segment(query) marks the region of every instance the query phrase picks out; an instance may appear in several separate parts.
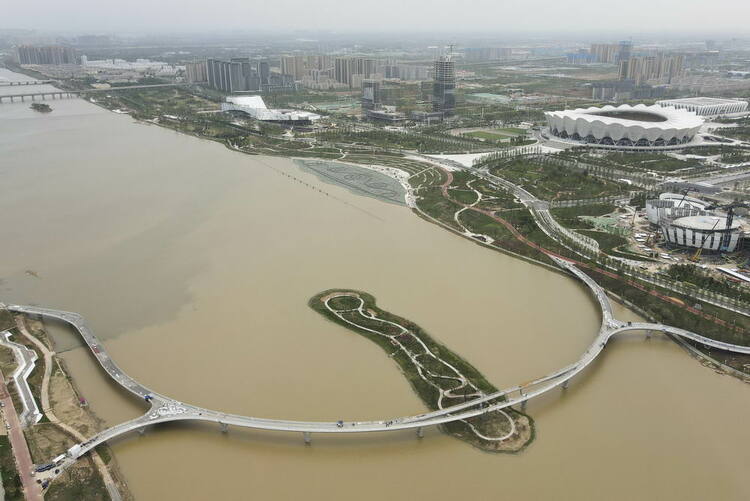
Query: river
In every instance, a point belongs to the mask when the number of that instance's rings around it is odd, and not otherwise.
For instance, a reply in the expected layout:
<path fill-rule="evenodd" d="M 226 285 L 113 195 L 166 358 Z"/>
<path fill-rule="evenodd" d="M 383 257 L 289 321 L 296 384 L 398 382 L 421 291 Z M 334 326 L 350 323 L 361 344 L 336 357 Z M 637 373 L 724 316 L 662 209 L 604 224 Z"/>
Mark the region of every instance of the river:
<path fill-rule="evenodd" d="M 52 114 L 35 113 L 27 103 L 0 104 L 0 217 L 3 237 L 0 264 L 0 300 L 76 311 L 85 315 L 117 363 L 136 379 L 159 392 L 196 405 L 247 415 L 288 419 L 377 419 L 421 412 L 424 408 L 394 365 L 375 344 L 325 320 L 306 306 L 309 297 L 326 288 L 355 288 L 374 294 L 383 308 L 414 321 L 480 369 L 497 387 L 506 387 L 544 374 L 575 360 L 597 333 L 599 314 L 587 291 L 573 279 L 486 249 L 415 217 L 407 208 L 358 195 L 298 168 L 291 160 L 250 156 L 102 109 L 78 99 L 51 101 Z M 430 429 L 421 441 L 410 432 L 340 437 L 313 436 L 312 446 L 304 446 L 301 435 L 231 429 L 226 435 L 211 425 L 167 425 L 114 442 L 113 450 L 137 500 L 272 499 L 583 499 L 748 499 L 747 466 L 750 462 L 749 393 L 746 384 L 703 367 L 670 340 L 633 335 L 613 340 L 602 356 L 564 391 L 553 392 L 527 407 L 537 424 L 537 441 L 519 455 L 491 455 Z M 72 334 L 56 329 L 57 346 L 92 409 L 110 425 L 137 415 L 144 407 L 114 387 Z M 634 314 L 617 307 L 619 319 L 636 319 Z M 19 77 L 0 69 L 0 79 Z"/>

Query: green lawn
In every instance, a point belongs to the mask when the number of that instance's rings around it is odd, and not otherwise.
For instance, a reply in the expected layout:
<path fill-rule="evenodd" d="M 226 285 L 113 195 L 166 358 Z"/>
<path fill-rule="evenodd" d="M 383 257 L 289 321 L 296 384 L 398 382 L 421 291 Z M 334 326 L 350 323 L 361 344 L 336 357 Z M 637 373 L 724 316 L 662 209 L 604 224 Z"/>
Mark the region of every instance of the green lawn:
<path fill-rule="evenodd" d="M 579 230 L 579 233 L 591 237 L 599 243 L 600 249 L 602 252 L 609 253 L 615 248 L 627 243 L 627 241 L 621 236 L 599 231 L 591 230 Z"/>
<path fill-rule="evenodd" d="M 524 135 L 528 132 L 525 129 L 508 127 L 506 128 L 501 128 L 495 129 L 493 130 L 497 132 L 506 135 L 516 136 L 519 135 Z"/>
<path fill-rule="evenodd" d="M 562 200 L 591 199 L 624 193 L 626 189 L 625 185 L 603 180 L 592 176 L 563 167 L 538 163 L 531 160 L 521 158 L 508 161 L 497 162 L 491 169 L 492 173 L 521 186 L 543 200 Z"/>
<path fill-rule="evenodd" d="M 606 215 L 614 211 L 616 207 L 610 204 L 594 204 L 581 206 L 550 209 L 551 214 L 564 226 L 575 228 L 593 226 L 587 221 L 579 219 L 579 216 L 590 216 L 594 217 Z"/>

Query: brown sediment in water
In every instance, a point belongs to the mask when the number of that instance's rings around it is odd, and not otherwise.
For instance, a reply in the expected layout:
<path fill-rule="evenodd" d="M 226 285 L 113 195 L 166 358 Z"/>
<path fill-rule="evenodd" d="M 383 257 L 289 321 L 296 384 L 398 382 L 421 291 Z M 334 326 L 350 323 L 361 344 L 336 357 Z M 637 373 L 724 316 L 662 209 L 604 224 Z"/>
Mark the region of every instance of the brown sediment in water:
<path fill-rule="evenodd" d="M 26 104 L 0 106 L 0 138 L 4 195 L 0 200 L 5 238 L 0 266 L 4 300 L 48 306 L 83 313 L 118 365 L 139 381 L 178 400 L 241 414 L 284 419 L 374 419 L 422 412 L 424 407 L 381 349 L 320 318 L 304 305 L 311 295 L 333 286 L 372 291 L 386 310 L 403 313 L 474 364 L 494 384 L 503 388 L 546 374 L 576 360 L 598 331 L 599 315 L 586 290 L 570 278 L 477 246 L 418 218 L 404 208 L 355 195 L 340 187 L 327 185 L 324 190 L 366 213 L 289 180 L 266 165 L 321 187 L 321 180 L 296 168 L 290 160 L 243 156 L 216 144 L 138 123 L 78 100 L 57 101 L 54 120 L 39 120 Z M 655 335 L 649 342 L 636 335 L 613 339 L 602 356 L 564 391 L 553 392 L 528 405 L 541 434 L 530 448 L 518 455 L 484 454 L 442 433 L 427 430 L 424 440 L 415 440 L 413 432 L 345 437 L 313 436 L 312 447 L 303 446 L 302 436 L 230 429 L 224 436 L 217 427 L 187 424 L 167 425 L 114 442 L 113 450 L 138 501 L 236 499 L 251 494 L 260 499 L 338 499 L 383 500 L 479 498 L 556 499 L 562 491 L 581 499 L 614 499 L 746 500 L 749 430 L 743 417 L 750 413 L 746 385 L 703 368 L 670 341 Z M 111 425 L 142 413 L 144 407 L 110 383 L 89 353 L 69 330 L 50 327 L 75 381 L 94 411 Z M 617 308 L 617 318 L 635 321 L 634 315 Z M 38 271 L 42 281 L 24 274 L 27 269 Z"/>

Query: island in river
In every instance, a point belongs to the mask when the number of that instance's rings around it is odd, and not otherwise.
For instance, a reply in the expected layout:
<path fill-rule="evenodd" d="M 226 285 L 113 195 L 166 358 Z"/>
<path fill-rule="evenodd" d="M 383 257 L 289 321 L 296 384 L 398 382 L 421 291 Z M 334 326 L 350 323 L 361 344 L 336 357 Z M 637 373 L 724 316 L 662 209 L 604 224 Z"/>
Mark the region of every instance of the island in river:
<path fill-rule="evenodd" d="M 398 365 L 414 390 L 431 410 L 438 410 L 479 398 L 498 391 L 474 366 L 435 340 L 416 324 L 379 308 L 373 296 L 359 291 L 343 289 L 323 291 L 310 299 L 309 304 L 315 311 L 371 340 L 383 348 Z M 534 425 L 530 416 L 511 408 L 506 408 L 458 421 L 442 424 L 444 431 L 484 451 L 497 452 L 518 452 L 531 443 L 534 437 Z"/>

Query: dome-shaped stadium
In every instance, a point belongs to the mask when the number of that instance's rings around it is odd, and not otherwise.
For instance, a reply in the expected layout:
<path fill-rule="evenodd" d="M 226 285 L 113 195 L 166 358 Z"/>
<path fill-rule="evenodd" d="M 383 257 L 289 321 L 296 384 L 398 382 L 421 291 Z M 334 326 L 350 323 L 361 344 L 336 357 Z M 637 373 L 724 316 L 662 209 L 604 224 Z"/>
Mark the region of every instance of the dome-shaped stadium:
<path fill-rule="evenodd" d="M 635 106 L 626 105 L 582 108 L 571 110 L 545 112 L 550 134 L 563 139 L 579 142 L 583 144 L 625 147 L 653 147 L 682 145 L 690 142 L 703 124 L 702 118 L 691 112 L 670 107 L 650 106 L 639 104 Z"/>

